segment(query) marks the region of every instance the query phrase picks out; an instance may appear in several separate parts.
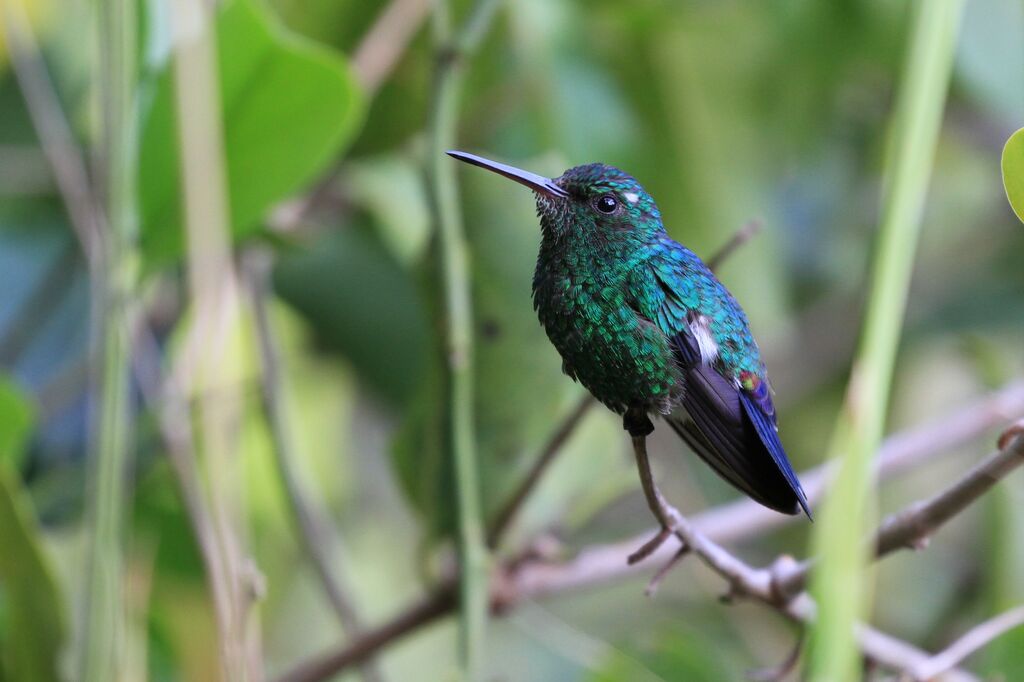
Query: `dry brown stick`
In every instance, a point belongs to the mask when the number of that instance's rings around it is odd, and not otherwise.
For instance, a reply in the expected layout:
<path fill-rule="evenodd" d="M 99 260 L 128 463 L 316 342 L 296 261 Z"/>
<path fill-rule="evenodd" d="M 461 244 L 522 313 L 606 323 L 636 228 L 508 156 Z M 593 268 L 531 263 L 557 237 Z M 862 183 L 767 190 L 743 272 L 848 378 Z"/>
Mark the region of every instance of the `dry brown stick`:
<path fill-rule="evenodd" d="M 277 678 L 277 682 L 317 682 L 331 677 L 348 667 L 367 660 L 381 649 L 417 629 L 453 612 L 457 606 L 455 584 L 453 580 L 429 594 L 380 627 L 366 632 L 356 640 L 334 652 L 312 659 Z"/>
<path fill-rule="evenodd" d="M 378 16 L 374 23 L 361 40 L 352 57 L 352 67 L 367 96 L 372 97 L 394 69 L 415 33 L 424 22 L 430 9 L 430 0 L 392 0 Z"/>
<path fill-rule="evenodd" d="M 492 605 L 500 614 L 522 601 L 589 586 L 597 582 L 628 575 L 625 558 L 635 542 L 631 541 L 586 549 L 567 564 L 527 563 L 512 566 L 497 582 L 492 593 Z M 791 598 L 778 587 L 786 582 L 787 576 L 805 569 L 782 557 L 770 568 L 753 568 L 705 535 L 691 522 L 675 512 L 674 531 L 681 541 L 708 566 L 728 582 L 731 595 L 752 598 L 765 603 L 798 622 L 810 622 L 815 616 L 815 603 L 803 592 Z M 905 540 L 936 529 L 944 519 L 964 508 L 1024 460 L 1024 435 L 1017 435 L 1006 448 L 971 470 L 958 482 L 927 501 L 911 505 L 878 530 L 878 543 L 882 548 L 898 538 Z M 412 620 L 428 622 L 455 607 L 453 603 L 438 613 L 430 609 L 424 618 L 422 603 L 378 630 L 366 642 L 358 640 L 334 653 L 323 656 L 280 678 L 280 682 L 312 682 L 333 674 L 364 656 L 369 644 L 374 651 L 388 642 L 380 634 L 394 632 L 395 638 L 409 633 Z M 858 634 L 864 655 L 881 664 L 903 671 L 909 670 L 930 658 L 926 652 L 862 625 Z M 975 679 L 967 673 L 957 670 L 951 678 L 961 680 Z M 436 596 L 424 602 L 436 606 Z"/>
<path fill-rule="evenodd" d="M 1012 629 L 1024 625 L 1024 604 L 1007 611 L 970 629 L 947 648 L 909 671 L 911 679 L 923 681 L 932 679 L 946 672 L 975 652 Z"/>
<path fill-rule="evenodd" d="M 270 268 L 269 253 L 251 252 L 246 262 L 251 290 L 255 333 L 257 339 L 261 364 L 261 404 L 271 438 L 273 454 L 286 496 L 293 513 L 301 546 L 315 570 L 325 594 L 346 635 L 352 638 L 358 637 L 363 630 L 362 619 L 350 595 L 351 591 L 330 564 L 332 557 L 338 556 L 336 539 L 326 528 L 326 521 L 312 502 L 300 479 L 296 466 L 299 457 L 283 403 L 282 373 L 279 344 L 272 328 L 267 307 Z M 367 659 L 360 664 L 360 673 L 367 682 L 379 682 L 384 677 L 372 659 Z"/>
<path fill-rule="evenodd" d="M 878 454 L 878 473 L 882 479 L 907 470 L 943 452 L 969 442 L 995 427 L 1024 413 L 1024 382 L 1016 382 L 965 408 L 887 438 Z M 644 565 L 627 566 L 622 559 L 651 536 L 652 531 L 646 530 L 627 539 L 612 543 L 587 547 L 574 558 L 560 564 L 531 565 L 530 569 L 544 586 L 556 592 L 566 588 L 579 588 L 648 573 Z M 795 517 L 777 514 L 745 498 L 695 515 L 689 520 L 701 533 L 717 542 L 727 543 L 761 535 L 771 529 L 793 522 Z M 832 475 L 828 464 L 799 474 L 811 502 L 819 499 Z M 674 546 L 664 546 L 652 555 L 652 562 L 669 562 L 675 550 Z M 527 573 L 520 579 L 533 580 Z"/>
<path fill-rule="evenodd" d="M 95 269 L 102 254 L 105 214 L 94 190 L 84 155 L 78 146 L 63 110 L 53 82 L 42 59 L 20 2 L 4 2 L 0 24 L 7 44 L 13 70 L 23 94 L 26 105 L 67 210 L 72 228 L 90 265 Z"/>
<path fill-rule="evenodd" d="M 762 221 L 754 219 L 749 221 L 742 227 L 714 254 L 709 259 L 706 264 L 711 271 L 716 271 L 722 264 L 727 259 L 740 247 L 757 234 L 762 229 Z"/>
<path fill-rule="evenodd" d="M 488 531 L 487 544 L 492 550 L 499 545 L 503 536 L 544 473 L 573 433 L 586 414 L 596 403 L 591 394 L 583 395 L 544 445 L 527 474 L 519 486 L 495 517 Z"/>
<path fill-rule="evenodd" d="M 961 512 L 1014 470 L 1024 463 L 1024 435 L 1018 435 L 1006 442 L 1006 447 L 995 452 L 973 467 L 957 481 L 928 499 L 915 502 L 884 520 L 872 541 L 875 557 L 879 558 L 903 548 L 918 549 L 924 546 L 931 535 L 946 522 Z M 776 590 L 783 594 L 795 594 L 804 589 L 813 561 L 804 561 L 796 568 L 776 577 Z"/>
<path fill-rule="evenodd" d="M 198 468 L 188 402 L 176 379 L 169 373 L 163 377 L 160 366 L 160 349 L 140 312 L 133 316 L 137 323 L 133 341 L 133 370 L 145 403 L 156 416 L 159 429 L 205 569 L 204 574 L 208 583 L 219 627 L 224 629 L 231 602 L 231 588 L 226 566 L 217 540 L 213 517 L 207 502 Z"/>

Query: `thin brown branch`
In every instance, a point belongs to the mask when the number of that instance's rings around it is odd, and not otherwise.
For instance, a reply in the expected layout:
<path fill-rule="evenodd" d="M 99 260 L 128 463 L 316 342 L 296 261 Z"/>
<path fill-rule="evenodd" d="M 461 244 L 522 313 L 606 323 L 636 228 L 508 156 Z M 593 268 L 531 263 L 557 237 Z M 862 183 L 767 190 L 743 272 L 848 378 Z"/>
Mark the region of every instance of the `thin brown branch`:
<path fill-rule="evenodd" d="M 886 478 L 911 469 L 943 452 L 972 441 L 1000 424 L 1024 414 L 1024 382 L 1015 382 L 1005 388 L 953 413 L 889 437 L 883 444 L 877 457 L 879 478 Z M 651 531 L 647 530 L 622 541 L 588 547 L 572 559 L 560 564 L 532 564 L 520 580 L 531 581 L 535 578 L 547 589 L 556 592 L 566 589 L 576 589 L 645 574 L 648 570 L 642 565 L 626 565 L 623 558 L 651 536 Z M 695 515 L 690 520 L 700 532 L 716 542 L 728 543 L 762 535 L 770 530 L 793 522 L 795 518 L 773 512 L 748 499 L 741 499 Z M 820 499 L 833 475 L 831 467 L 823 465 L 799 474 L 811 502 Z M 651 556 L 654 562 L 669 562 L 675 550 L 675 546 L 665 546 Z"/>
<path fill-rule="evenodd" d="M 778 577 L 801 569 L 801 565 L 783 556 L 769 569 L 758 569 L 745 564 L 712 540 L 733 541 L 760 534 L 791 518 L 769 512 L 745 499 L 706 512 L 685 523 L 685 532 L 701 550 L 703 560 L 729 581 L 733 593 L 759 599 L 799 622 L 810 622 L 817 611 L 813 602 L 805 593 L 789 600 L 777 590 Z M 574 559 L 563 563 L 537 562 L 515 562 L 498 573 L 491 594 L 492 610 L 499 616 L 523 601 L 537 599 L 632 576 L 646 569 L 627 565 L 625 558 L 639 542 L 635 537 L 621 542 L 584 548 Z M 1000 423 L 1024 413 L 1024 382 L 1017 382 L 955 413 L 886 439 L 877 457 L 879 476 L 887 477 L 911 468 L 941 452 L 968 442 Z M 329 677 L 424 625 L 455 610 L 453 583 L 447 584 L 388 623 L 334 652 L 318 657 L 280 678 L 278 682 L 313 682 Z M 910 670 L 932 658 L 927 652 L 861 624 L 857 635 L 863 654 L 872 661 L 895 670 Z M 819 467 L 801 476 L 810 497 L 817 498 L 831 477 L 829 467 Z M 669 543 L 653 556 L 669 561 L 681 545 Z M 956 682 L 977 680 L 972 674 L 952 669 L 946 679 Z M 927 502 L 921 513 L 929 515 Z"/>
<path fill-rule="evenodd" d="M 757 234 L 762 229 L 762 223 L 758 220 L 750 220 L 742 227 L 714 254 L 709 259 L 706 264 L 711 271 L 716 271 L 722 264 L 727 259 L 740 247 Z"/>
<path fill-rule="evenodd" d="M 937 677 L 957 665 L 969 656 L 1012 629 L 1024 625 L 1024 604 L 1007 611 L 970 629 L 947 648 L 921 664 L 913 668 L 910 674 L 912 679 L 923 681 Z"/>
<path fill-rule="evenodd" d="M 392 72 L 414 36 L 427 17 L 430 7 L 430 0 L 392 0 L 378 16 L 374 23 L 361 40 L 352 57 L 352 67 L 367 96 L 372 97 Z"/>
<path fill-rule="evenodd" d="M 548 440 L 535 459 L 533 465 L 519 486 L 495 517 L 487 534 L 487 544 L 492 549 L 497 547 L 514 519 L 545 472 L 587 413 L 596 403 L 590 393 L 583 395 Z"/>
<path fill-rule="evenodd" d="M 876 459 L 878 477 L 885 478 L 913 469 L 924 461 L 933 459 L 937 452 L 944 452 L 970 442 L 992 429 L 1024 414 L 1024 381 L 1016 381 L 970 405 L 889 437 L 883 442 Z M 775 513 L 748 499 L 744 498 L 695 515 L 693 520 L 703 532 L 721 542 L 728 542 L 760 534 L 793 522 L 796 518 Z M 801 473 L 800 477 L 811 504 L 820 499 L 834 475 L 834 467 L 826 464 Z"/>
<path fill-rule="evenodd" d="M 97 268 L 102 254 L 105 214 L 94 190 L 84 155 L 78 146 L 63 110 L 56 89 L 43 60 L 21 4 L 17 2 L 4 2 L 0 24 L 7 44 L 12 66 L 25 100 L 26 105 L 67 210 L 73 230 L 91 267 Z"/>
<path fill-rule="evenodd" d="M 361 616 L 349 595 L 351 591 L 330 566 L 332 558 L 339 556 L 336 546 L 337 541 L 326 528 L 327 524 L 311 500 L 301 481 L 295 463 L 300 459 L 282 401 L 283 393 L 280 349 L 271 325 L 267 308 L 269 267 L 268 254 L 253 252 L 247 262 L 254 310 L 254 324 L 262 367 L 261 404 L 271 437 L 273 454 L 289 505 L 292 510 L 301 544 L 344 631 L 350 637 L 357 638 L 363 629 Z M 361 663 L 361 675 L 369 682 L 380 681 L 383 677 L 371 658 Z"/>
<path fill-rule="evenodd" d="M 395 68 L 429 13 L 432 0 L 391 0 L 360 41 L 352 56 L 352 69 L 368 100 L 374 97 Z M 339 162 L 331 169 L 303 196 L 283 202 L 272 211 L 269 218 L 272 227 L 281 232 L 293 232 L 318 208 L 327 203 L 333 194 L 332 189 L 341 174 L 342 166 Z"/>
<path fill-rule="evenodd" d="M 219 627 L 224 629 L 231 602 L 231 590 L 226 565 L 217 541 L 217 534 L 212 514 L 208 506 L 198 468 L 188 402 L 181 388 L 170 374 L 163 376 L 160 365 L 160 351 L 156 340 L 143 320 L 143 316 L 139 313 L 135 318 L 137 325 L 133 346 L 133 370 L 145 404 L 156 416 L 159 429 L 205 569 L 204 574 L 208 583 Z"/>
<path fill-rule="evenodd" d="M 963 477 L 928 499 L 913 503 L 899 512 L 888 517 L 880 526 L 873 540 L 875 558 L 879 558 L 900 549 L 917 549 L 923 547 L 931 535 L 949 520 L 959 514 L 1009 474 L 1024 463 L 1024 435 L 1017 435 L 1006 443 L 1006 447 L 992 454 L 969 470 Z M 813 562 L 805 561 L 797 568 L 778 577 L 775 588 L 782 594 L 796 594 L 805 588 Z"/>
<path fill-rule="evenodd" d="M 861 650 L 869 662 L 896 671 L 908 671 L 930 658 L 929 653 L 895 637 L 863 625 L 857 627 L 857 639 Z M 943 682 L 979 682 L 979 678 L 971 673 L 952 667 L 943 678 Z"/>
<path fill-rule="evenodd" d="M 439 588 L 401 613 L 389 622 L 375 629 L 368 631 L 352 643 L 333 652 L 313 659 L 280 676 L 276 682 L 317 682 L 331 677 L 343 670 L 368 659 L 380 650 L 419 628 L 453 612 L 457 603 L 454 582 Z"/>

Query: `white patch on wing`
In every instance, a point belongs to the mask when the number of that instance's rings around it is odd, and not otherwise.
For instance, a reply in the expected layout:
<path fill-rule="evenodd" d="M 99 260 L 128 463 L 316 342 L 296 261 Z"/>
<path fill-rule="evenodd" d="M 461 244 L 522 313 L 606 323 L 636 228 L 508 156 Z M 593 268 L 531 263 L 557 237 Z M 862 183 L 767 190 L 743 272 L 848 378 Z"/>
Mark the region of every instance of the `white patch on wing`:
<path fill-rule="evenodd" d="M 710 330 L 708 317 L 699 316 L 690 323 L 690 329 L 697 343 L 703 365 L 712 364 L 717 357 L 719 349 Z"/>
<path fill-rule="evenodd" d="M 634 204 L 638 201 L 639 197 L 638 193 L 628 192 L 624 192 L 623 196 L 629 203 Z"/>

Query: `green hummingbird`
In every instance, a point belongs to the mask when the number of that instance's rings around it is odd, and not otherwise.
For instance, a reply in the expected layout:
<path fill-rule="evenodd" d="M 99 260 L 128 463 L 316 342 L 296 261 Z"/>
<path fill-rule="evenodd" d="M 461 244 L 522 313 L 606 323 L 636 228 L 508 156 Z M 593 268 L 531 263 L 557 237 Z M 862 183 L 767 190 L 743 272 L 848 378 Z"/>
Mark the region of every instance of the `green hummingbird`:
<path fill-rule="evenodd" d="M 599 163 L 577 166 L 552 179 L 460 151 L 448 151 L 449 156 L 496 173 L 532 189 L 543 235 L 533 281 L 533 303 L 545 332 L 562 357 L 564 373 L 583 384 L 601 403 L 622 416 L 635 445 L 654 430 L 649 416 L 662 417 L 689 446 L 724 479 L 762 505 L 786 514 L 810 513 L 808 501 L 780 440 L 768 376 L 745 314 L 737 301 L 697 255 L 668 236 L 655 201 L 634 177 L 617 168 Z M 653 511 L 659 496 L 651 481 L 645 452 L 636 454 Z"/>

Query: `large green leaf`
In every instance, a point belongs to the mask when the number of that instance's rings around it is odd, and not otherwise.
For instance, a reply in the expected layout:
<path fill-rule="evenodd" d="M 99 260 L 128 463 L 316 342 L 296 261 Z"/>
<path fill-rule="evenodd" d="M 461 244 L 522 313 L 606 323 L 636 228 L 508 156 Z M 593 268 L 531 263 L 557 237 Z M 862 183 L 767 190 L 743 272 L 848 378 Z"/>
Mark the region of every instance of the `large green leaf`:
<path fill-rule="evenodd" d="M 1004 185 L 1009 202 L 1017 216 L 1024 222 L 1024 128 L 1016 131 L 1008 140 L 1003 150 L 1001 164 Z"/>
<path fill-rule="evenodd" d="M 8 380 L 0 378 L 0 548 L 0 591 L 3 627 L 0 631 L 0 678 L 30 682 L 59 680 L 57 665 L 65 631 L 65 622 L 62 606 L 48 560 L 41 547 L 40 532 L 32 506 L 12 463 L 24 447 L 33 424 L 33 411 L 26 397 Z"/>
<path fill-rule="evenodd" d="M 362 97 L 345 61 L 337 54 L 285 32 L 254 0 L 232 0 L 221 9 L 216 21 L 220 95 L 223 111 L 224 155 L 229 184 L 229 203 L 232 229 L 236 239 L 253 233 L 266 209 L 296 191 L 316 175 L 353 136 L 362 117 Z M 182 207 L 179 176 L 178 133 L 174 96 L 173 70 L 170 59 L 162 72 L 157 75 L 155 96 L 144 123 L 140 154 L 142 247 L 149 266 L 169 263 L 182 254 Z"/>

